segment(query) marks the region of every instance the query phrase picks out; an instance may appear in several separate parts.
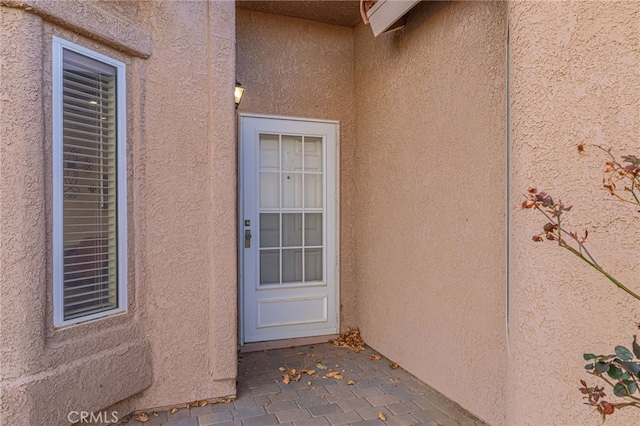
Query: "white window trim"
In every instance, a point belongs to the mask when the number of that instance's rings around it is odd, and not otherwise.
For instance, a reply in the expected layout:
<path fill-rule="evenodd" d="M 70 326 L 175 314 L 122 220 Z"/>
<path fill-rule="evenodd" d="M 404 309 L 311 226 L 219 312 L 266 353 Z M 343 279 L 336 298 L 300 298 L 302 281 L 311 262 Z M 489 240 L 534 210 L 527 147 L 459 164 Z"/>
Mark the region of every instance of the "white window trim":
<path fill-rule="evenodd" d="M 126 312 L 127 308 L 127 232 L 126 154 L 126 64 L 60 38 L 53 36 L 52 75 L 53 82 L 52 103 L 53 125 L 53 314 L 55 327 L 68 326 Z M 64 321 L 63 299 L 64 260 L 63 223 L 63 133 L 62 88 L 63 48 L 108 64 L 116 68 L 117 124 L 117 199 L 118 299 L 118 308 Z"/>

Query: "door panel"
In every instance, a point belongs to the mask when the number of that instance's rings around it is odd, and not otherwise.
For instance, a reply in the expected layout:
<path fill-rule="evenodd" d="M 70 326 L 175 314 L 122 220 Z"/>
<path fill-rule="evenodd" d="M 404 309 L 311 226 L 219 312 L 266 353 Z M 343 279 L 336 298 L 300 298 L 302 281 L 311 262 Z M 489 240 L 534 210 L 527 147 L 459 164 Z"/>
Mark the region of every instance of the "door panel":
<path fill-rule="evenodd" d="M 336 159 L 338 127 L 336 123 L 247 116 L 241 116 L 240 132 L 241 156 L 241 265 L 242 321 L 243 341 L 250 342 L 337 333 L 337 292 L 336 170 Z"/>

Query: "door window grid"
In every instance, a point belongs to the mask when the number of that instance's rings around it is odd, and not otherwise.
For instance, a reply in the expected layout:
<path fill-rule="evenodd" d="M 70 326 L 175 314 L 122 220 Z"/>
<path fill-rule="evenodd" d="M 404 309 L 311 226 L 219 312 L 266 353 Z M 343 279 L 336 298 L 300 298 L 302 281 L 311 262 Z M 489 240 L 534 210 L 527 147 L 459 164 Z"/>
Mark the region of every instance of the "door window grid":
<path fill-rule="evenodd" d="M 324 142 L 322 137 L 275 134 L 259 134 L 260 209 L 259 222 L 260 259 L 259 266 L 260 285 L 292 284 L 323 281 L 324 269 L 324 187 L 324 163 L 323 158 Z M 315 223 L 315 227 L 307 229 L 309 223 Z"/>

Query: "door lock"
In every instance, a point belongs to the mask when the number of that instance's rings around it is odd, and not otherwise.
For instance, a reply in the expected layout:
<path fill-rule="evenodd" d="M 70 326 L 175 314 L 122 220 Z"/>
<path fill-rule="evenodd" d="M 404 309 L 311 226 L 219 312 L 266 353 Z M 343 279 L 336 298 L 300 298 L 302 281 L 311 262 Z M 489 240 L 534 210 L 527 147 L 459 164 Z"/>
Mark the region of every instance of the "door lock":
<path fill-rule="evenodd" d="M 244 247 L 246 248 L 250 248 L 251 244 L 251 239 L 252 237 L 250 228 L 245 231 L 244 237 L 245 235 L 244 242 Z"/>

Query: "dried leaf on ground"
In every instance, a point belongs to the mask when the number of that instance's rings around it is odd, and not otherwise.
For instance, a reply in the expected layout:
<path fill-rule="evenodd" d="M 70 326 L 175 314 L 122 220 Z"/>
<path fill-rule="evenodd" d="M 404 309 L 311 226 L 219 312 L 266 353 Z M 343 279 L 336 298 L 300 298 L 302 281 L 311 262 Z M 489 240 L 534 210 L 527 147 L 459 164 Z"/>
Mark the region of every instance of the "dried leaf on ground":
<path fill-rule="evenodd" d="M 321 370 L 326 370 L 327 368 L 327 366 L 320 362 L 319 361 L 316 365 L 316 369 L 317 368 Z"/>
<path fill-rule="evenodd" d="M 289 384 L 291 380 L 290 376 L 289 375 L 285 375 L 284 377 L 283 375 L 283 383 L 285 384 Z"/>
<path fill-rule="evenodd" d="M 312 382 L 311 381 L 307 381 L 307 385 L 310 386 L 312 385 Z"/>
<path fill-rule="evenodd" d="M 316 373 L 316 371 L 315 370 L 311 370 L 303 369 L 302 371 L 301 369 L 299 373 L 302 374 L 312 375 Z"/>
<path fill-rule="evenodd" d="M 283 372 L 287 370 L 285 367 L 279 367 L 279 371 Z"/>
<path fill-rule="evenodd" d="M 355 381 L 351 379 L 350 378 L 347 382 L 347 385 L 355 385 Z"/>
<path fill-rule="evenodd" d="M 289 375 L 291 376 L 294 376 L 296 373 L 296 369 L 292 369 L 289 371 Z"/>
<path fill-rule="evenodd" d="M 170 414 L 174 414 L 178 412 L 179 410 L 179 409 L 175 407 L 170 410 Z"/>
<path fill-rule="evenodd" d="M 207 405 L 208 403 L 208 401 L 204 400 L 202 400 L 198 402 L 198 406 L 202 407 Z"/>
<path fill-rule="evenodd" d="M 378 417 L 380 420 L 385 421 L 387 420 L 386 416 L 381 412 L 379 412 Z"/>
<path fill-rule="evenodd" d="M 150 420 L 149 416 L 145 413 L 144 412 L 139 414 L 133 419 L 136 421 L 138 421 L 142 423 L 147 422 Z"/>
<path fill-rule="evenodd" d="M 372 354 L 369 359 L 369 360 L 374 361 L 382 359 L 380 358 L 382 357 L 376 354 Z"/>
<path fill-rule="evenodd" d="M 365 345 L 360 335 L 359 329 L 348 328 L 346 332 L 342 334 L 337 338 L 329 341 L 329 342 L 336 346 L 342 347 L 346 347 L 354 349 L 357 354 L 360 351 L 365 349 Z"/>
<path fill-rule="evenodd" d="M 394 364 L 393 362 L 390 366 L 390 368 L 394 370 L 399 368 L 399 364 L 398 364 L 394 362 Z"/>

